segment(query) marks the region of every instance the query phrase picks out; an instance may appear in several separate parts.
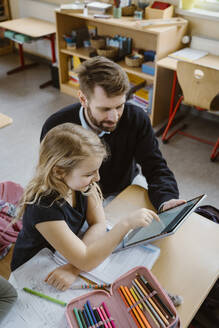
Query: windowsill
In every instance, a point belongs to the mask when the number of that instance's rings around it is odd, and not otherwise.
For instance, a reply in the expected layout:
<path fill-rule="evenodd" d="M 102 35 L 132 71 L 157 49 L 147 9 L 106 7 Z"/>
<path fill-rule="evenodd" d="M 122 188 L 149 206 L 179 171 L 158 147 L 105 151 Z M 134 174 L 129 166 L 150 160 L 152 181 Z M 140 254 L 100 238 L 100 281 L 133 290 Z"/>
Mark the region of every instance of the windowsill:
<path fill-rule="evenodd" d="M 203 9 L 195 8 L 194 8 L 190 10 L 176 9 L 176 13 L 180 15 L 187 16 L 195 17 L 208 20 L 219 21 L 219 11 L 211 11 Z"/>

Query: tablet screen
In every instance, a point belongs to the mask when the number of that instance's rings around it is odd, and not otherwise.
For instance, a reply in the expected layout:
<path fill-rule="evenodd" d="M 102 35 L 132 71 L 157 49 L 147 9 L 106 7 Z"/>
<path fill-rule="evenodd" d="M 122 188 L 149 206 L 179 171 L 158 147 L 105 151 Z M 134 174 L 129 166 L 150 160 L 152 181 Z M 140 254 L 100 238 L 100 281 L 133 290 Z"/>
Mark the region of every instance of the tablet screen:
<path fill-rule="evenodd" d="M 195 198 L 186 202 L 186 203 L 170 209 L 159 214 L 160 222 L 153 220 L 151 224 L 146 227 L 139 228 L 133 231 L 125 238 L 124 242 L 124 246 L 128 246 L 132 244 L 138 243 L 142 241 L 147 241 L 147 239 L 150 239 L 159 235 L 172 232 L 180 223 L 185 217 L 189 213 L 193 210 L 200 200 L 204 198 L 205 194 Z"/>

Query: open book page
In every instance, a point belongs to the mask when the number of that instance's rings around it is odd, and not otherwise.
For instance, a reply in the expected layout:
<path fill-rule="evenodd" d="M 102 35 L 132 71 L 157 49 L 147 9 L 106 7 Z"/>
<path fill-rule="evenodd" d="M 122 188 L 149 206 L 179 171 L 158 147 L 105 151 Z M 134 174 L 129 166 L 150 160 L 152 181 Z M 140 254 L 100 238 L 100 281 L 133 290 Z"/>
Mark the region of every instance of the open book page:
<path fill-rule="evenodd" d="M 190 48 L 184 48 L 168 55 L 168 57 L 174 58 L 180 60 L 194 61 L 199 59 L 207 55 L 208 53 L 207 51 L 194 49 Z"/>
<path fill-rule="evenodd" d="M 4 320 L 2 324 L 4 328 L 49 328 L 68 328 L 67 322 L 65 316 L 65 307 L 34 295 L 22 291 L 24 286 L 65 302 L 67 303 L 74 298 L 89 292 L 83 289 L 75 290 L 70 289 L 64 292 L 58 290 L 44 282 L 47 275 L 49 273 L 54 269 L 59 266 L 53 259 L 53 253 L 48 249 L 43 249 L 35 256 L 12 273 L 9 280 L 16 289 L 18 293 L 18 299 L 12 309 Z M 78 278 L 74 284 L 78 285 L 84 283 L 84 280 Z"/>
<path fill-rule="evenodd" d="M 145 266 L 150 270 L 159 256 L 161 250 L 156 246 L 149 244 L 147 245 L 136 246 L 111 255 L 97 267 L 91 271 L 87 273 L 85 272 L 81 273 L 81 276 L 85 277 L 95 282 L 100 283 L 110 283 L 114 282 L 117 278 L 133 268 L 137 266 Z M 54 256 L 55 261 L 61 265 L 67 262 L 63 256 L 56 252 Z"/>

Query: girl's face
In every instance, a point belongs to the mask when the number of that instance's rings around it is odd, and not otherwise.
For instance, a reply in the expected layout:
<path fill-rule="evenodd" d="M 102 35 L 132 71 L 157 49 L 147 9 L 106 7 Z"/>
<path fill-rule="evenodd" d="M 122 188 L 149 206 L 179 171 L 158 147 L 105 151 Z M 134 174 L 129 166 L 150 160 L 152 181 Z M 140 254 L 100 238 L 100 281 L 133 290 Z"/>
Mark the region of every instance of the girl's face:
<path fill-rule="evenodd" d="M 91 157 L 91 156 L 87 158 L 88 159 L 82 161 L 78 167 L 74 168 L 69 174 L 64 177 L 64 180 L 68 187 L 73 190 L 78 191 L 86 192 L 90 188 L 90 184 L 92 184 L 92 182 L 96 182 L 100 180 L 99 171 L 99 169 L 102 163 L 103 159 L 103 157 Z"/>

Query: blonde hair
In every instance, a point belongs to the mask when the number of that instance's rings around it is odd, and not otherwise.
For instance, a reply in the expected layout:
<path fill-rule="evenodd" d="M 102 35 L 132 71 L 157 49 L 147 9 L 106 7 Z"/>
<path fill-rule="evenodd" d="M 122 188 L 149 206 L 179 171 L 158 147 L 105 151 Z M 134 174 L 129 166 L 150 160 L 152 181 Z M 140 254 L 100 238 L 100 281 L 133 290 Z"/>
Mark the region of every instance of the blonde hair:
<path fill-rule="evenodd" d="M 65 123 L 55 127 L 49 131 L 43 140 L 40 146 L 39 159 L 36 169 L 35 175 L 29 183 L 26 188 L 20 203 L 19 211 L 16 220 L 22 217 L 27 204 L 32 204 L 40 201 L 41 197 L 48 195 L 55 191 L 59 194 L 55 200 L 55 201 L 67 196 L 69 188 L 60 176 L 67 175 L 86 158 L 92 156 L 99 156 L 104 159 L 107 155 L 106 148 L 97 135 L 93 132 L 75 124 L 69 123 Z M 96 183 L 94 183 L 89 191 L 84 195 L 88 195 L 93 192 L 96 195 L 102 196 L 100 189 Z"/>
<path fill-rule="evenodd" d="M 130 87 L 129 84 L 129 80 L 127 75 L 125 71 L 121 67 L 121 66 L 110 60 L 104 57 L 100 56 L 96 56 L 85 61 L 78 67 L 76 71 L 77 71 L 80 84 L 80 89 L 89 100 L 92 95 L 96 86 L 102 87 L 108 97 L 117 96 L 127 93 Z"/>

